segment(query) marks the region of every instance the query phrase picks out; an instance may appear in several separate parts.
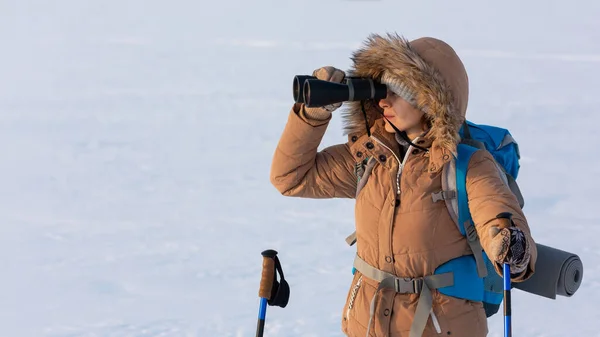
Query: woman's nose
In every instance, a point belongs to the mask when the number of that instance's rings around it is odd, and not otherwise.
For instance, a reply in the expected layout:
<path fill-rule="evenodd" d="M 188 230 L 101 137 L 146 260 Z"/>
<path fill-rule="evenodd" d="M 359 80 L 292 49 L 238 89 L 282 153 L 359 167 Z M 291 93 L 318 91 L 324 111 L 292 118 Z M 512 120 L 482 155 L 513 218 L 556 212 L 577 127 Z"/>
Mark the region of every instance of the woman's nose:
<path fill-rule="evenodd" d="M 386 98 L 382 98 L 384 99 L 380 99 L 378 104 L 380 107 L 380 108 L 384 109 L 390 106 L 389 105 L 389 104 Z"/>

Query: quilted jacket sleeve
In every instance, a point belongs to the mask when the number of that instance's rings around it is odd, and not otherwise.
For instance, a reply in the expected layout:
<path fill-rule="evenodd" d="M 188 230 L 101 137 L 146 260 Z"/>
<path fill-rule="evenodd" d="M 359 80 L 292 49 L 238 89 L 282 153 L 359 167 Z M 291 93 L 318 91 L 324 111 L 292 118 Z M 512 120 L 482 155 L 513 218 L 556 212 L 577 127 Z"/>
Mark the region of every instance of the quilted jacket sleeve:
<path fill-rule="evenodd" d="M 330 146 L 318 152 L 318 149 L 331 117 L 323 121 L 310 120 L 302 114 L 301 105 L 295 104 L 290 113 L 285 127 L 275 151 L 271 167 L 270 178 L 271 182 L 278 191 L 286 196 L 310 198 L 354 198 L 356 190 L 356 177 L 354 171 L 354 159 L 349 150 L 348 144 L 341 144 Z"/>
<path fill-rule="evenodd" d="M 475 226 L 484 250 L 489 251 L 491 236 L 490 231 L 492 227 L 497 226 L 501 228 L 506 226 L 507 219 L 496 219 L 497 215 L 503 212 L 512 212 L 514 224 L 525 233 L 530 248 L 531 258 L 529 265 L 525 271 L 518 275 L 513 275 L 512 280 L 516 282 L 523 281 L 531 277 L 535 270 L 535 263 L 537 259 L 537 249 L 525 216 L 519 205 L 517 198 L 513 195 L 508 186 L 504 184 L 492 155 L 488 151 L 479 150 L 472 156 L 467 173 L 467 189 L 469 206 Z M 496 271 L 502 276 L 502 269 L 501 265 L 496 264 Z"/>

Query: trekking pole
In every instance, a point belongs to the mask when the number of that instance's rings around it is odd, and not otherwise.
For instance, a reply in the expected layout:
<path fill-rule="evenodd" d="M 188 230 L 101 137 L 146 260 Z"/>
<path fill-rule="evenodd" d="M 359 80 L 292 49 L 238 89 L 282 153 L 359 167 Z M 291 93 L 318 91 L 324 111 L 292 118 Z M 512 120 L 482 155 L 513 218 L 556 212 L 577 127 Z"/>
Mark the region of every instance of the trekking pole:
<path fill-rule="evenodd" d="M 260 304 L 258 317 L 256 337 L 263 337 L 266 315 L 267 305 L 278 306 L 284 308 L 288 303 L 290 291 L 289 286 L 284 277 L 280 262 L 277 256 L 277 251 L 273 250 L 266 250 L 261 253 L 263 257 L 262 275 L 260 283 L 259 292 Z M 280 281 L 277 281 L 276 272 L 279 273 Z"/>
<path fill-rule="evenodd" d="M 504 337 L 512 337 L 511 311 L 511 285 L 510 272 L 510 268 L 509 264 L 505 263 L 503 265 L 504 293 Z"/>
<path fill-rule="evenodd" d="M 263 257 L 262 274 L 259 289 L 259 294 L 260 302 L 258 318 L 256 337 L 263 337 L 268 299 L 270 298 L 272 290 L 273 282 L 275 275 L 275 264 L 273 258 L 276 256 L 277 252 L 273 250 L 267 250 L 260 253 Z"/>

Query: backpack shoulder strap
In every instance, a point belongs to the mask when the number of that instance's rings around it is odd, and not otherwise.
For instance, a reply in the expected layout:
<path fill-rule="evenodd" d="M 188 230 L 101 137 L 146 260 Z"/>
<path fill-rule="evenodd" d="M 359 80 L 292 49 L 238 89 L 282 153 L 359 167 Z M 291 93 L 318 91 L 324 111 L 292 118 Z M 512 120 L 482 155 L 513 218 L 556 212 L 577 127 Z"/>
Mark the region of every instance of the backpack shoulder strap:
<path fill-rule="evenodd" d="M 441 182 L 442 186 L 442 191 L 432 194 L 433 202 L 444 201 L 448 209 L 448 211 L 453 221 L 458 227 L 462 234 L 465 232 L 460 228 L 458 220 L 458 207 L 456 179 L 456 160 L 451 160 L 445 164 L 442 170 Z"/>
<path fill-rule="evenodd" d="M 457 224 L 460 231 L 466 238 L 476 261 L 478 276 L 485 277 L 488 273 L 485 261 L 483 255 L 483 250 L 473 222 L 468 203 L 468 197 L 466 187 L 466 179 L 469 162 L 472 156 L 479 149 L 465 144 L 458 144 L 458 155 L 455 160 L 456 170 L 455 181 L 456 185 L 458 210 L 458 219 Z"/>
<path fill-rule="evenodd" d="M 355 168 L 355 172 L 357 176 L 357 186 L 355 198 L 359 198 L 357 197 L 366 184 L 368 180 L 377 161 L 374 157 L 367 157 L 362 161 L 356 164 Z M 356 230 L 346 238 L 346 243 L 350 246 L 354 245 L 356 242 Z"/>

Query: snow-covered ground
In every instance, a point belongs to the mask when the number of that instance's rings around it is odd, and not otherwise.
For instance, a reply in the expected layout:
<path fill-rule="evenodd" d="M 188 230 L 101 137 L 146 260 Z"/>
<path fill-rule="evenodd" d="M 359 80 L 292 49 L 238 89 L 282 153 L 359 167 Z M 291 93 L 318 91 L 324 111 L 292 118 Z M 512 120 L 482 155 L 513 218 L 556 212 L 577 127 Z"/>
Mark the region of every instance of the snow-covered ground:
<path fill-rule="evenodd" d="M 306 200 L 282 197 L 268 182 L 271 157 L 292 105 L 292 77 L 328 64 L 347 70 L 350 52 L 371 32 L 397 31 L 411 39 L 426 35 L 442 38 L 455 47 L 470 73 L 471 93 L 468 115 L 473 122 L 497 124 L 509 128 L 519 143 L 523 157 L 519 182 L 527 202 L 525 210 L 537 241 L 581 255 L 585 268 L 584 283 L 574 297 L 551 300 L 513 291 L 514 336 L 600 336 L 600 247 L 598 128 L 600 104 L 600 1 L 448 1 L 283 1 L 261 0 L 190 1 L 124 0 L 82 1 L 2 0 L 0 8 L 0 335 L 13 337 L 134 336 L 234 337 L 255 336 L 262 249 L 278 249 L 292 292 L 287 308 L 268 307 L 266 337 L 340 336 L 340 316 L 349 283 L 354 249 L 346 246 L 344 239 L 353 229 L 353 200 Z M 323 146 L 343 141 L 339 115 L 334 117 Z M 490 336 L 502 336 L 502 314 L 490 318 Z"/>

